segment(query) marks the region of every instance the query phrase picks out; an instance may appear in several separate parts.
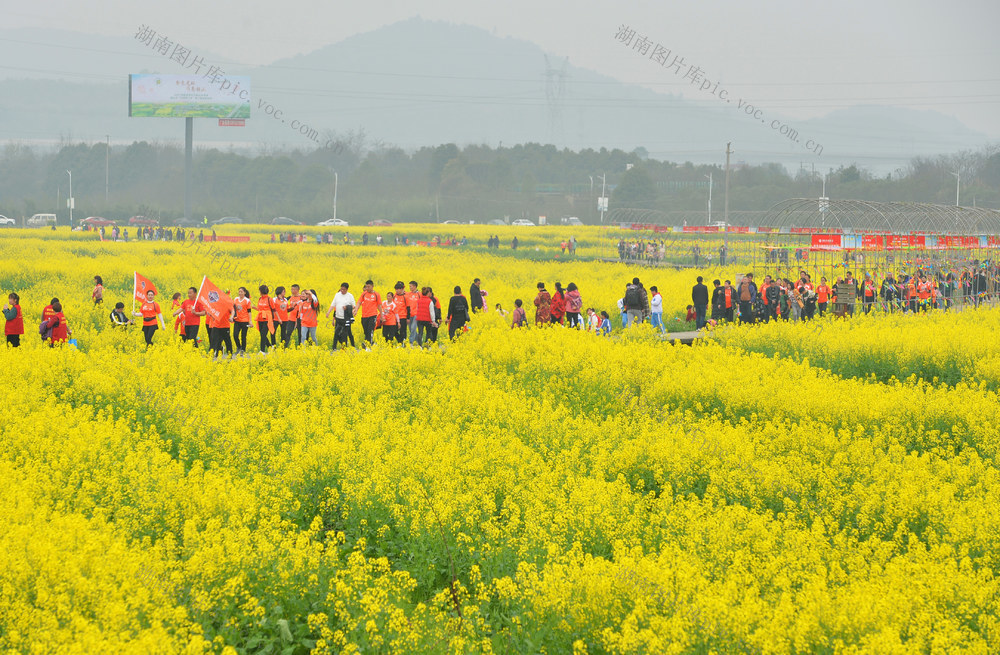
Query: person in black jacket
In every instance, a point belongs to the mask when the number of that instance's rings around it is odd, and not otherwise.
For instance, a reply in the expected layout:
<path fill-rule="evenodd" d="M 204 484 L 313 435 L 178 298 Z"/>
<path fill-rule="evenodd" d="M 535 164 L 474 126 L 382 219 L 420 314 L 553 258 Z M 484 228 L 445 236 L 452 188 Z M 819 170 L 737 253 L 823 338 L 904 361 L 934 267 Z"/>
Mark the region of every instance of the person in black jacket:
<path fill-rule="evenodd" d="M 461 331 L 470 318 L 470 313 L 469 304 L 466 298 L 462 295 L 460 286 L 454 286 L 454 293 L 449 302 L 447 315 L 449 327 L 449 338 L 454 340 L 456 332 Z"/>
<path fill-rule="evenodd" d="M 471 311 L 475 313 L 480 311 L 483 307 L 483 301 L 480 288 L 481 282 L 479 278 L 475 278 L 470 288 L 469 302 L 471 305 Z"/>
<path fill-rule="evenodd" d="M 697 283 L 692 290 L 692 303 L 694 306 L 696 314 L 696 329 L 700 329 L 706 325 L 706 313 L 709 302 L 709 296 L 707 287 L 703 283 L 703 276 L 697 276 Z"/>
<path fill-rule="evenodd" d="M 711 304 L 712 308 L 711 315 L 712 320 L 720 321 L 724 317 L 725 311 L 725 297 L 724 290 L 719 279 L 713 280 L 714 288 L 712 293 Z"/>

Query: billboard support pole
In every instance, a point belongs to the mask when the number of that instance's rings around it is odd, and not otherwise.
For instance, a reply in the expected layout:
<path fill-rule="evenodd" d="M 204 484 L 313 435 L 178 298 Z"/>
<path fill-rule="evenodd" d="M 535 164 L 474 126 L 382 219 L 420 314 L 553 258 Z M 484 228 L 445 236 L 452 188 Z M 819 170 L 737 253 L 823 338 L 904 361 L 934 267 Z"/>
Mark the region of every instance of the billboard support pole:
<path fill-rule="evenodd" d="M 192 217 L 191 200 L 192 190 L 192 160 L 193 138 L 193 118 L 188 116 L 185 120 L 185 184 L 184 207 L 184 214 L 185 218 L 190 220 Z"/>

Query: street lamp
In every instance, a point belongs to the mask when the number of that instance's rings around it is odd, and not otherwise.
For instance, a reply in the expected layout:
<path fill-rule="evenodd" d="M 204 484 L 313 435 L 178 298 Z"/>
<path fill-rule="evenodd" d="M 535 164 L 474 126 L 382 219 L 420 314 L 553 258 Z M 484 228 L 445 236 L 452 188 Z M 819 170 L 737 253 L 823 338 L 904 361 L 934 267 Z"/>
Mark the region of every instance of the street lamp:
<path fill-rule="evenodd" d="M 69 220 L 70 226 L 72 229 L 73 219 L 73 215 L 74 201 L 72 189 L 72 172 L 69 170 L 66 171 L 69 176 L 69 198 L 68 202 L 69 206 Z"/>
<path fill-rule="evenodd" d="M 956 177 L 956 204 L 955 202 L 956 207 L 960 206 L 960 173 L 956 172 L 952 172 L 950 173 Z"/>
<path fill-rule="evenodd" d="M 707 225 L 711 225 L 711 210 L 712 200 L 713 178 L 712 173 L 705 175 L 709 180 L 708 210 Z"/>
<path fill-rule="evenodd" d="M 338 174 L 335 170 L 334 172 L 335 182 L 335 186 L 333 204 L 333 219 L 336 220 L 337 216 L 337 196 L 339 183 Z"/>

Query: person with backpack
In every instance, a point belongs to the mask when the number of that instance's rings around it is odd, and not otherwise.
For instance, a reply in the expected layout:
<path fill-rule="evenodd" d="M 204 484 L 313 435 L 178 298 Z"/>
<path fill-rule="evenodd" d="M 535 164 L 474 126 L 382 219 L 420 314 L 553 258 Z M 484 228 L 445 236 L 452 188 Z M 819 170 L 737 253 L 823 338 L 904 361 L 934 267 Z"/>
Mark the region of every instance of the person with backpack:
<path fill-rule="evenodd" d="M 536 308 L 536 316 L 535 325 L 544 325 L 550 322 L 551 312 L 551 297 L 549 293 L 545 288 L 544 282 L 538 282 L 537 285 L 538 292 L 534 301 Z"/>
<path fill-rule="evenodd" d="M 163 325 L 163 319 L 160 307 L 155 301 L 155 293 L 152 289 L 146 292 L 146 301 L 141 304 L 138 312 L 134 312 L 134 316 L 142 318 L 142 330 L 147 350 L 152 344 L 153 336 L 159 325 Z"/>
<path fill-rule="evenodd" d="M 757 288 L 754 282 L 752 273 L 747 273 L 740 281 L 738 291 L 740 319 L 740 324 L 751 324 L 754 322 L 753 305 L 757 297 Z"/>
<path fill-rule="evenodd" d="M 449 301 L 448 312 L 449 338 L 454 340 L 456 332 L 461 331 L 470 319 L 470 311 L 469 304 L 465 297 L 461 294 L 461 286 L 454 286 L 454 294 Z"/>
<path fill-rule="evenodd" d="M 645 291 L 641 286 L 639 278 L 634 277 L 631 284 L 627 285 L 623 300 L 623 304 L 628 321 L 628 325 L 636 325 L 642 323 L 648 307 L 648 302 L 645 297 Z"/>
<path fill-rule="evenodd" d="M 20 346 L 20 338 L 24 333 L 23 316 L 19 301 L 19 294 L 11 292 L 8 297 L 8 303 L 3 309 L 3 313 L 5 320 L 5 330 L 6 342 L 9 347 L 16 348 Z"/>
<path fill-rule="evenodd" d="M 703 284 L 703 276 L 697 276 L 696 283 L 692 289 L 692 303 L 694 306 L 697 317 L 696 324 L 696 329 L 700 329 L 704 327 L 706 323 L 706 315 L 709 302 L 709 296 L 707 286 Z"/>
<path fill-rule="evenodd" d="M 520 299 L 515 299 L 515 309 L 513 310 L 511 327 L 512 329 L 526 326 L 526 313 L 523 307 L 523 301 Z"/>
<path fill-rule="evenodd" d="M 355 299 L 349 291 L 349 283 L 343 282 L 340 287 L 326 313 L 327 319 L 333 311 L 335 332 L 333 350 L 337 349 L 338 344 L 342 343 L 346 346 L 349 341 L 351 347 L 356 347 L 351 327 L 354 321 L 354 315 Z"/>
<path fill-rule="evenodd" d="M 565 301 L 566 311 L 566 316 L 568 327 L 580 329 L 581 324 L 582 298 L 577 286 L 574 282 L 570 282 L 566 289 Z"/>

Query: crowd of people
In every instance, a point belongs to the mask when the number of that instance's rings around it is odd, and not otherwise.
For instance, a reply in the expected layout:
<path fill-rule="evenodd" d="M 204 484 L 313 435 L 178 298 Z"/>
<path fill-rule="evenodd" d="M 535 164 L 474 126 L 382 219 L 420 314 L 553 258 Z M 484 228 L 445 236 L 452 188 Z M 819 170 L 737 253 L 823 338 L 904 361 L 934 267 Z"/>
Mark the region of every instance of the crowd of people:
<path fill-rule="evenodd" d="M 851 316 L 859 309 L 867 315 L 873 311 L 918 313 L 936 309 L 948 311 L 957 303 L 977 307 L 1000 290 L 1000 266 L 974 262 L 952 269 L 931 269 L 919 268 L 911 272 L 901 271 L 898 276 L 891 272 L 877 279 L 869 272 L 859 279 L 854 277 L 850 270 L 835 278 L 832 284 L 823 275 L 816 284 L 808 271 L 802 270 L 794 281 L 786 277 L 766 275 L 759 288 L 752 272 L 735 281 L 714 279 L 711 293 L 700 275 L 692 289 L 692 304 L 688 306 L 688 318 L 695 321 L 696 329 L 701 329 L 709 323 L 731 322 L 738 319 L 742 323 L 767 322 L 773 320 L 807 321 L 830 312 L 837 316 Z"/>
<path fill-rule="evenodd" d="M 360 347 L 368 347 L 379 339 L 390 344 L 421 346 L 438 342 L 440 327 L 445 326 L 452 341 L 468 330 L 473 314 L 491 312 L 480 278 L 470 284 L 467 297 L 460 286 L 454 286 L 452 296 L 441 300 L 430 286 L 421 286 L 417 281 L 397 282 L 381 296 L 369 279 L 355 298 L 349 283 L 343 282 L 324 313 L 317 291 L 293 283 L 290 287 L 259 285 L 255 301 L 247 287 L 238 287 L 226 312 L 212 312 L 196 287 L 190 287 L 185 294 L 173 293 L 169 316 L 173 319 L 173 334 L 196 347 L 205 342 L 215 357 L 240 356 L 248 352 L 248 336 L 253 325 L 259 335 L 259 352 L 266 353 L 272 348 L 319 344 L 317 329 L 324 318 L 334 327 L 332 348 L 358 347 L 353 330 L 357 321 L 361 324 Z M 585 311 L 577 284 L 556 284 L 551 295 L 543 282 L 537 283 L 534 326 L 558 325 L 610 335 L 611 327 L 609 314 L 590 308 Z M 156 332 L 167 327 L 155 288 L 142 291 L 136 286 L 137 305 L 128 313 L 123 302 L 117 302 L 107 317 L 111 328 L 125 330 L 139 325 L 147 347 L 153 345 Z M 66 343 L 73 334 L 58 298 L 53 298 L 43 311 L 39 324 L 39 336 L 51 346 Z M 11 293 L 3 310 L 8 345 L 19 348 L 25 325 L 18 294 Z M 510 322 L 512 329 L 528 327 L 527 313 L 523 300 L 517 299 L 510 314 L 497 302 L 492 310 Z M 91 299 L 98 311 L 104 302 L 104 279 L 95 275 Z"/>
<path fill-rule="evenodd" d="M 681 250 L 677 247 L 682 244 L 668 245 L 668 240 L 662 239 L 644 239 L 632 240 L 620 239 L 617 245 L 619 261 L 624 262 L 642 262 L 656 265 L 665 261 L 667 254 L 671 253 L 671 261 L 684 260 L 690 259 L 695 267 L 703 265 L 713 265 L 713 255 L 717 255 L 717 264 L 723 266 L 729 263 L 729 250 L 726 244 L 720 245 L 716 252 L 705 252 L 700 245 L 696 244 L 688 250 Z"/>

